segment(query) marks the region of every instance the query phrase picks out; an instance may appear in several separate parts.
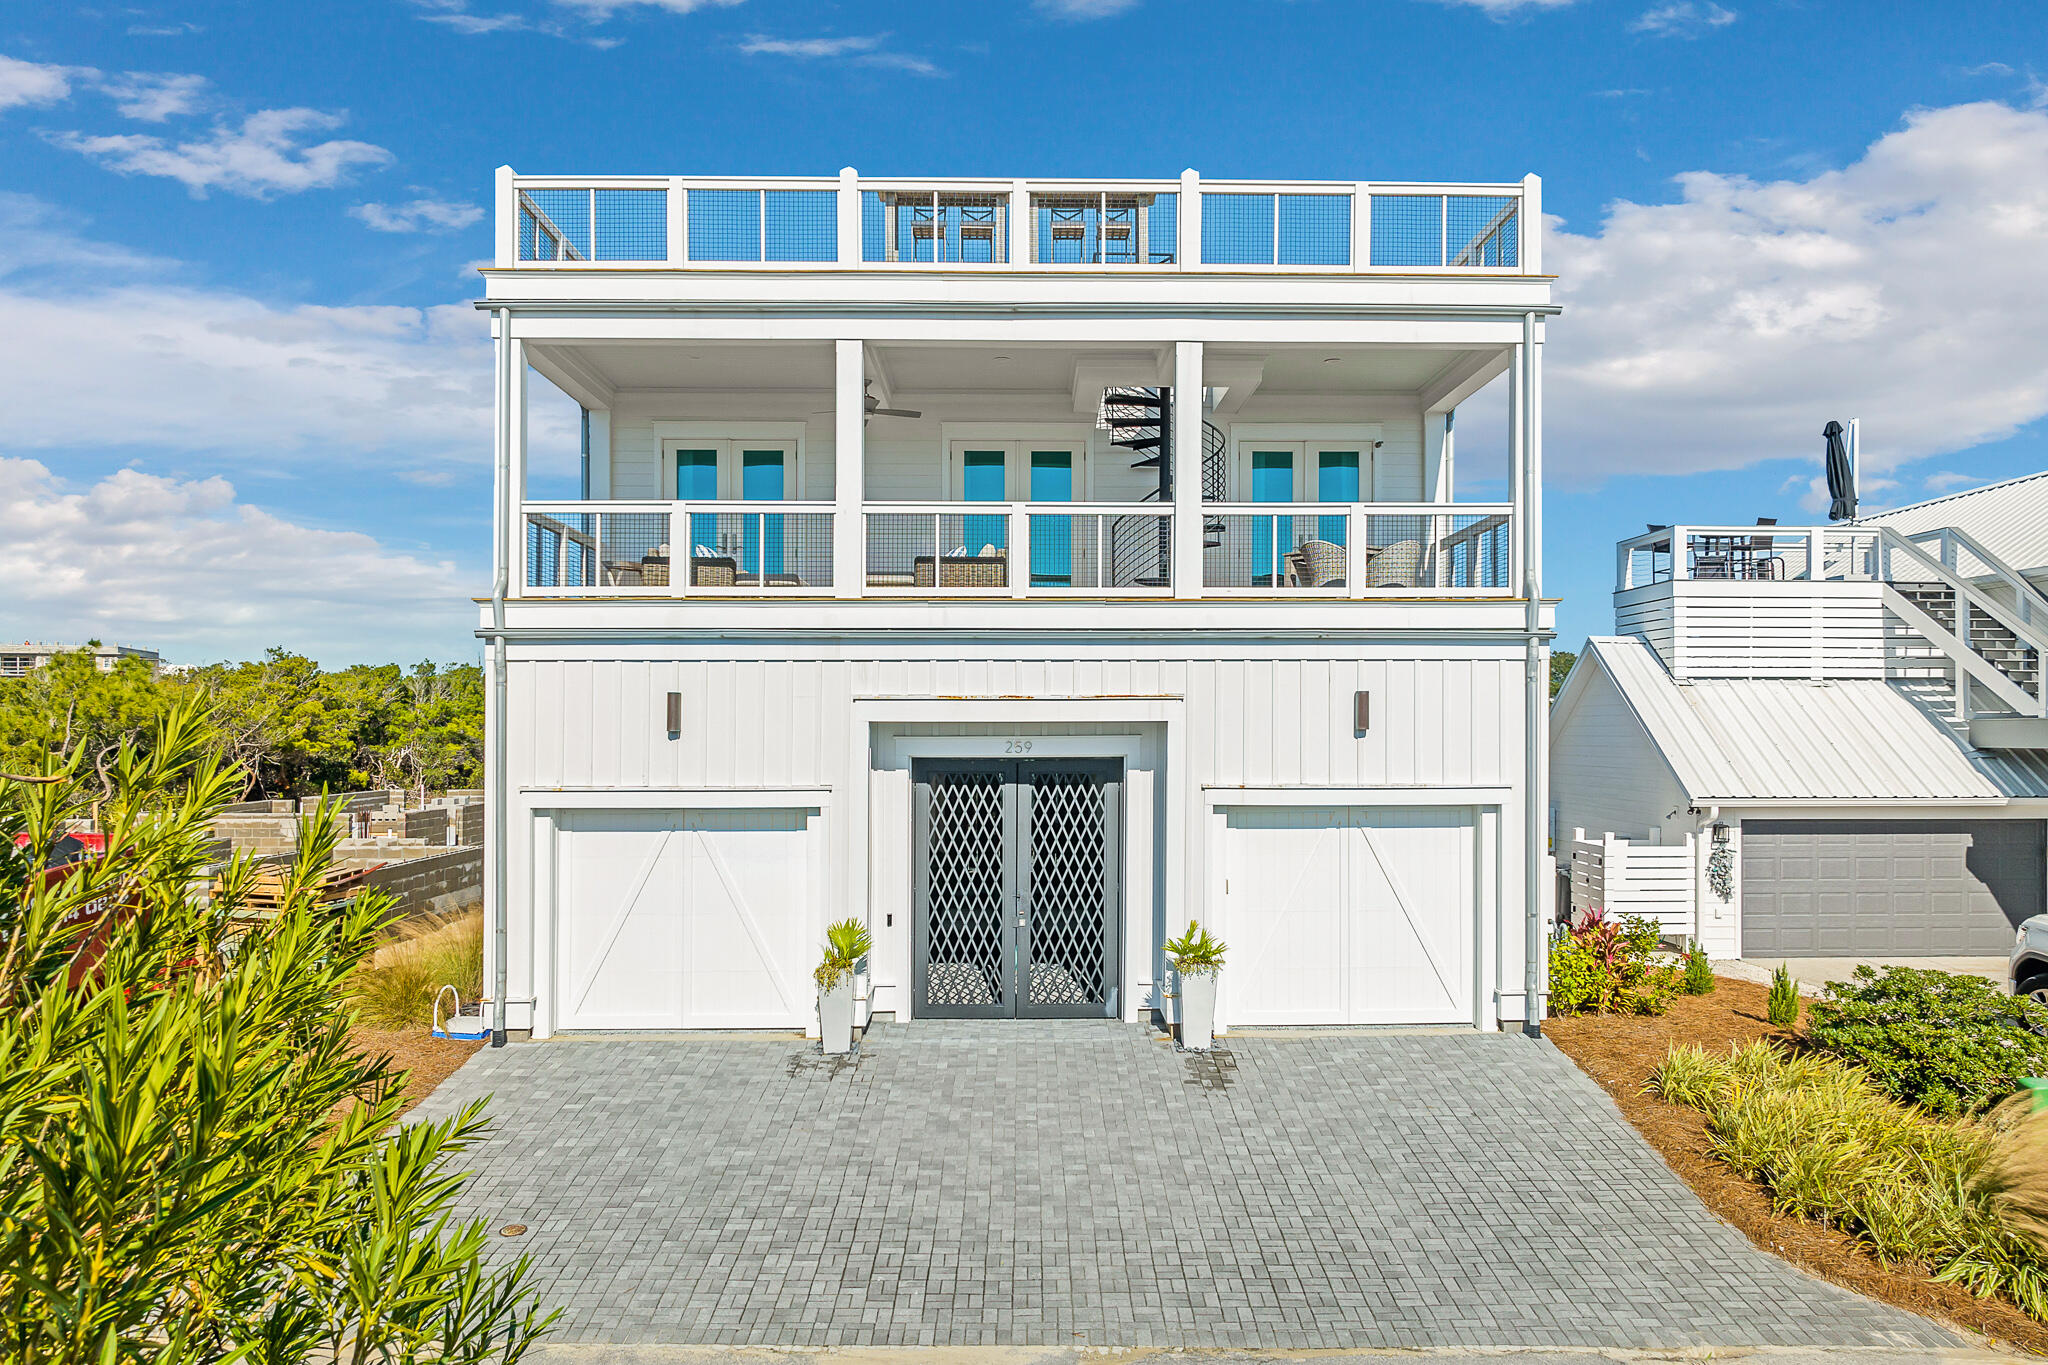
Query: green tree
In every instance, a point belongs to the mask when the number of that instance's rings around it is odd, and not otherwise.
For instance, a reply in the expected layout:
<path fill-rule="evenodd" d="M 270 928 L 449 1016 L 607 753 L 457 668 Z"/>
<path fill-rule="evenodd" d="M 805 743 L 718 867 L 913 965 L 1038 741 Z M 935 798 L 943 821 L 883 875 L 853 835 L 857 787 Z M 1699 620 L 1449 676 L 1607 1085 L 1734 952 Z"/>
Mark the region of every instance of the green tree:
<path fill-rule="evenodd" d="M 190 893 L 207 854 L 207 819 L 244 788 L 244 776 L 219 755 L 216 728 L 190 703 L 171 708 L 146 741 L 125 744 L 108 759 L 106 792 L 83 769 L 81 752 L 43 762 L 41 780 L 0 779 L 0 1358 L 25 1365 L 351 1362 L 515 1362 L 549 1322 L 534 1307 L 526 1263 L 486 1266 L 487 1227 L 451 1216 L 464 1178 L 446 1163 L 483 1130 L 480 1105 L 448 1121 L 395 1128 L 400 1076 L 351 1046 L 346 980 L 375 944 L 385 898 L 367 895 L 340 909 L 317 905 L 315 887 L 332 854 L 333 822 L 310 821 L 275 918 L 253 922 L 237 912 L 253 881 L 253 863 L 233 864 L 211 896 Z M 52 877 L 44 863 L 64 829 L 96 796 L 105 854 Z"/>
<path fill-rule="evenodd" d="M 145 739 L 182 693 L 176 682 L 160 679 L 147 661 L 129 655 L 118 660 L 111 670 L 101 671 L 90 647 L 57 653 L 43 666 L 17 678 L 0 679 L 0 771 L 40 771 L 44 758 L 78 759 L 81 773 L 97 774 L 124 742 Z"/>
<path fill-rule="evenodd" d="M 193 671 L 190 683 L 208 703 L 229 758 L 249 775 L 246 797 L 288 796 L 349 787 L 355 720 L 337 701 L 329 678 L 313 660 L 273 646 L 260 661 L 214 665 Z"/>

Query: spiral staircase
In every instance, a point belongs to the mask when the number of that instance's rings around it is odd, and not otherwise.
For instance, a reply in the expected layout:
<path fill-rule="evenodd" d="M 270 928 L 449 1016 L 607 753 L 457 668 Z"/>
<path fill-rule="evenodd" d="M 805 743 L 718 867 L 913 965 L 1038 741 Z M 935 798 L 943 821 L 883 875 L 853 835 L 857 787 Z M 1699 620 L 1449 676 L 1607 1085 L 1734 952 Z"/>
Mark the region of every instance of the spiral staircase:
<path fill-rule="evenodd" d="M 1100 416 L 1111 433 L 1111 445 L 1138 454 L 1131 467 L 1157 471 L 1157 486 L 1141 500 L 1171 505 L 1174 496 L 1173 391 L 1166 387 L 1118 387 L 1105 390 Z M 1147 516 L 1119 516 L 1110 526 L 1110 585 L 1159 587 L 1171 584 L 1171 519 Z M 1223 502 L 1227 494 L 1227 442 L 1220 428 L 1204 420 L 1200 472 L 1203 503 Z M 1220 520 L 1204 517 L 1204 549 L 1220 546 L 1225 526 Z"/>

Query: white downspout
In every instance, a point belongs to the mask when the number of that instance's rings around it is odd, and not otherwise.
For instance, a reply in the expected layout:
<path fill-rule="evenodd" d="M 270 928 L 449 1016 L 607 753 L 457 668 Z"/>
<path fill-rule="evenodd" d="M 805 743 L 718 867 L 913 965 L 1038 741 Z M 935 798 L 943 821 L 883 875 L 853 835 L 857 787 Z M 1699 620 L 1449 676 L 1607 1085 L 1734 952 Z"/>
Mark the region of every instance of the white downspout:
<path fill-rule="evenodd" d="M 1522 349 L 1522 514 L 1524 519 L 1525 671 L 1525 929 L 1524 1034 L 1540 1038 L 1544 1005 L 1545 943 L 1543 904 L 1547 801 L 1546 776 L 1548 682 L 1543 665 L 1541 479 L 1541 371 L 1534 312 L 1524 314 Z"/>
<path fill-rule="evenodd" d="M 492 594 L 491 661 L 490 789 L 488 795 L 491 813 L 493 897 L 491 929 L 494 957 L 492 1048 L 505 1047 L 509 988 L 508 792 L 507 783 L 507 683 L 505 603 L 508 591 L 511 536 L 511 473 L 512 397 L 510 309 L 497 309 L 496 466 L 494 500 L 494 574 Z"/>

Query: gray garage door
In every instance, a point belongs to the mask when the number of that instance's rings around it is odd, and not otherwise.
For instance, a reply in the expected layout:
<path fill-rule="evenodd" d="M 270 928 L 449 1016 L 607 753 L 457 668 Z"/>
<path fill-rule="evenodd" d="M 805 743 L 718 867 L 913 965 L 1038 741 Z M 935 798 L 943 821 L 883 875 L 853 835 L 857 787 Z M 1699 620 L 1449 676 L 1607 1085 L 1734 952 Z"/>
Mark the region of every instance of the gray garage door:
<path fill-rule="evenodd" d="M 2044 825 L 2038 821 L 1744 821 L 1742 828 L 1742 949 L 1745 956 L 1938 955 L 1988 955 L 2008 952 L 2017 923 L 2044 910 Z"/>

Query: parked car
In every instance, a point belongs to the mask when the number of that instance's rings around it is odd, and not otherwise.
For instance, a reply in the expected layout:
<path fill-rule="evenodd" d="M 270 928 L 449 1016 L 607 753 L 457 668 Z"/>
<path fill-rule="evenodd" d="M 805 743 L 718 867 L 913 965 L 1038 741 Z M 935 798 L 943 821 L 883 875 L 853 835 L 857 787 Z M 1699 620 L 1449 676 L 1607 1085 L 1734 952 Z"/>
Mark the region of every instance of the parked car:
<path fill-rule="evenodd" d="M 2009 959 L 2009 979 L 2014 995 L 2025 994 L 2048 1005 L 2048 914 L 2034 916 L 2024 921 L 2016 932 L 2014 946 Z"/>

